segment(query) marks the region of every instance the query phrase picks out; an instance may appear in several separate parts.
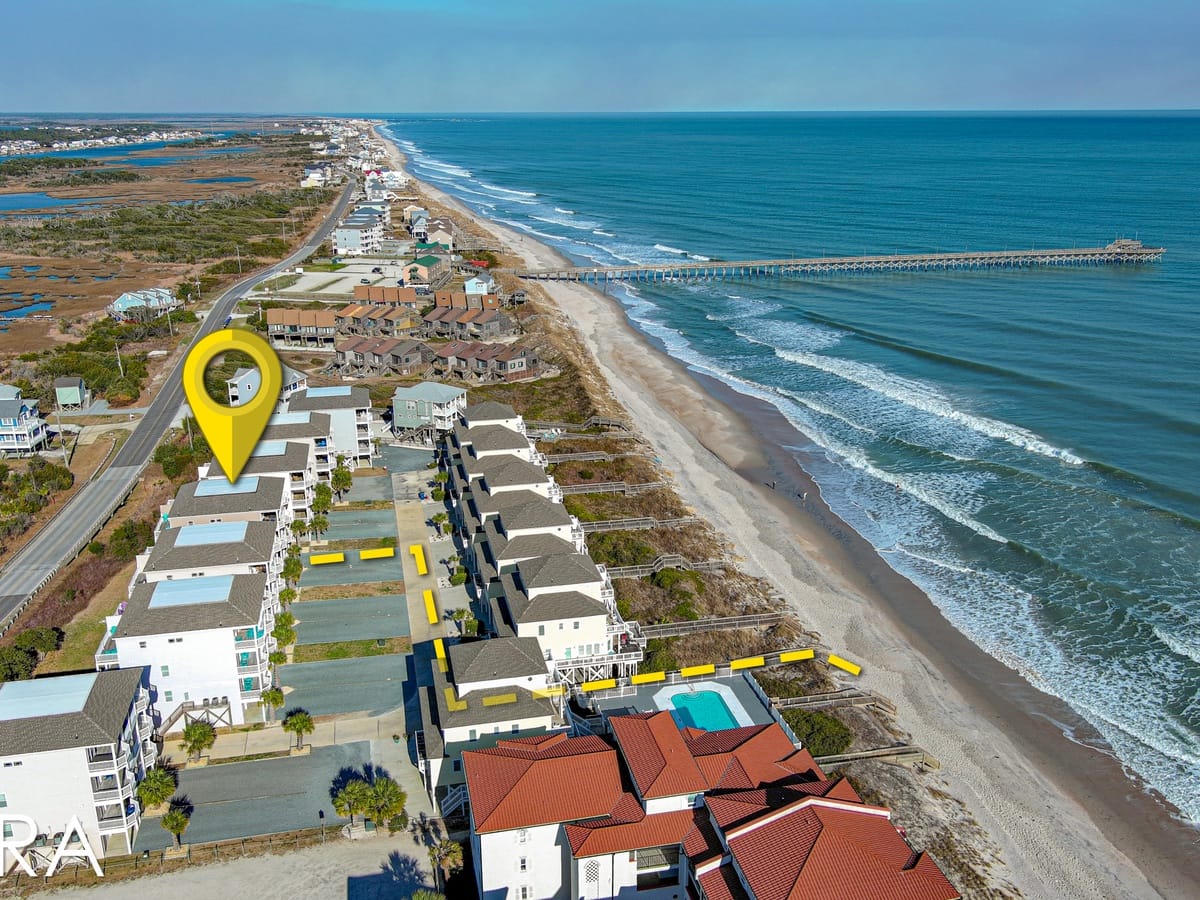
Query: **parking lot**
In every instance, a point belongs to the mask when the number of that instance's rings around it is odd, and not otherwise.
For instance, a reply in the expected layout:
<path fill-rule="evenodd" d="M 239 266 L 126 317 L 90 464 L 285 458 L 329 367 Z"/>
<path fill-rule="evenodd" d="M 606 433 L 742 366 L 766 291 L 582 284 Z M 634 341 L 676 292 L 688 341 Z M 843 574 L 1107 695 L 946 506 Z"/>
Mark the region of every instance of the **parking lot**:
<path fill-rule="evenodd" d="M 408 636 L 409 632 L 407 603 L 403 593 L 360 598 L 302 602 L 290 607 L 296 618 L 297 645 Z"/>
<path fill-rule="evenodd" d="M 383 655 L 295 664 L 280 666 L 279 673 L 287 708 L 301 707 L 316 716 L 357 712 L 379 714 L 398 707 L 403 703 L 402 693 L 408 653 Z"/>
<path fill-rule="evenodd" d="M 293 829 L 314 827 L 320 824 L 319 811 L 324 809 L 326 825 L 337 827 L 345 821 L 337 817 L 332 807 L 329 792 L 333 780 L 346 768 L 359 770 L 371 761 L 371 746 L 368 741 L 336 746 L 315 747 L 308 755 L 192 768 L 180 771 L 177 795 L 186 797 L 194 807 L 184 841 L 197 843 L 281 832 Z M 164 849 L 174 843 L 171 834 L 161 827 L 161 818 L 148 818 L 143 820 L 135 845 L 135 851 Z"/>

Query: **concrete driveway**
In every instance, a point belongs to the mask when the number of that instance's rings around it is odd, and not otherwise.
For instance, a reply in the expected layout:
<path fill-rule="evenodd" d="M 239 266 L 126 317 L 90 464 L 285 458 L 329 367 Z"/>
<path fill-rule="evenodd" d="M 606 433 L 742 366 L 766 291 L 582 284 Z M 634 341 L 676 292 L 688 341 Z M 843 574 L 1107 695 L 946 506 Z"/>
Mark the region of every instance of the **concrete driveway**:
<path fill-rule="evenodd" d="M 309 755 L 238 763 L 227 763 L 180 771 L 178 795 L 186 795 L 195 808 L 183 840 L 196 843 L 275 833 L 320 825 L 318 811 L 324 810 L 326 824 L 335 827 L 343 823 L 334 813 L 329 795 L 330 784 L 343 768 L 359 769 L 371 761 L 371 744 L 364 741 L 337 746 L 315 747 Z M 135 845 L 135 852 L 169 847 L 174 838 L 161 826 L 161 818 L 143 819 Z"/>
<path fill-rule="evenodd" d="M 297 602 L 290 609 L 297 619 L 296 631 L 298 644 L 308 644 L 408 636 L 409 630 L 407 602 L 403 592 L 391 595 L 349 599 Z"/>
<path fill-rule="evenodd" d="M 353 550 L 345 551 L 345 562 L 309 567 L 309 554 L 303 554 L 301 558 L 305 567 L 300 582 L 301 587 L 359 584 L 378 582 L 394 582 L 401 583 L 403 579 L 403 566 L 400 556 L 400 549 L 397 548 L 396 555 L 390 558 L 359 560 L 358 551 Z"/>
<path fill-rule="evenodd" d="M 394 509 L 341 509 L 334 507 L 328 515 L 329 529 L 321 538 L 331 541 L 359 539 L 392 536 L 397 533 Z"/>
<path fill-rule="evenodd" d="M 356 502 L 386 500 L 393 500 L 390 475 L 381 476 L 370 476 L 354 477 L 351 488 L 342 498 L 347 501 Z"/>

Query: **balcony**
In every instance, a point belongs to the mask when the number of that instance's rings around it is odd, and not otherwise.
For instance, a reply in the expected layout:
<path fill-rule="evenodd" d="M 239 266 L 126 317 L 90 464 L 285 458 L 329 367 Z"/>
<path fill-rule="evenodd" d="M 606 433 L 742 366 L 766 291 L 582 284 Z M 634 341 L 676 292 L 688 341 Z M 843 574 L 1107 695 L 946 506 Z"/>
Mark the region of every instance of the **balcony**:
<path fill-rule="evenodd" d="M 269 663 L 265 661 L 258 663 L 252 663 L 244 666 L 240 665 L 236 669 L 238 677 L 258 677 L 263 675 L 268 667 Z"/>
<path fill-rule="evenodd" d="M 98 819 L 98 826 L 101 834 L 113 834 L 124 833 L 128 831 L 137 815 L 137 809 L 134 807 L 127 811 L 127 815 L 119 815 L 109 816 Z"/>
<path fill-rule="evenodd" d="M 122 785 L 115 787 L 93 790 L 93 802 L 96 804 L 105 804 L 118 802 L 124 800 L 130 800 L 133 796 L 133 784 L 131 780 Z"/>
<path fill-rule="evenodd" d="M 98 754 L 94 756 L 89 756 L 88 763 L 88 771 L 94 773 L 105 772 L 109 772 L 126 768 L 128 764 L 128 759 L 126 754 L 123 750 L 115 757 L 110 754 Z"/>

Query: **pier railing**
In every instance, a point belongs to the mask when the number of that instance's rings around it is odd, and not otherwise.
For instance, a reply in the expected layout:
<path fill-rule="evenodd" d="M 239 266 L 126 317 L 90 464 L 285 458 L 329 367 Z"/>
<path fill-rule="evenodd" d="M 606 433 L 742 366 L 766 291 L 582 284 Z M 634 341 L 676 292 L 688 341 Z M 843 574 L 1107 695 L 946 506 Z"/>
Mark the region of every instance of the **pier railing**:
<path fill-rule="evenodd" d="M 728 261 L 683 261 L 640 265 L 573 267 L 539 270 L 519 270 L 514 273 L 524 279 L 594 283 L 740 279 L 763 277 L 801 277 L 845 273 L 876 273 L 918 271 L 938 271 L 1057 266 L 1122 265 L 1142 264 L 1157 261 L 1166 252 L 1163 247 L 1144 247 L 1140 241 L 1120 239 L 1103 247 L 904 254 Z"/>

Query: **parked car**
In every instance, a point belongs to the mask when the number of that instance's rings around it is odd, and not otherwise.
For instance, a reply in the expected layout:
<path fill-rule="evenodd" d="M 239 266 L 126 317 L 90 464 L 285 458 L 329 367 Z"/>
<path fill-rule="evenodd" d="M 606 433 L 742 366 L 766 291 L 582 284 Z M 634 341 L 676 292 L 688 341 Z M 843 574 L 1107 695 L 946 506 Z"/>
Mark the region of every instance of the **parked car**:
<path fill-rule="evenodd" d="M 381 266 L 377 266 L 372 268 L 371 272 L 374 274 L 382 274 L 383 270 Z"/>
<path fill-rule="evenodd" d="M 370 283 L 370 279 L 365 277 L 360 279 L 360 284 L 367 285 L 371 284 Z"/>

